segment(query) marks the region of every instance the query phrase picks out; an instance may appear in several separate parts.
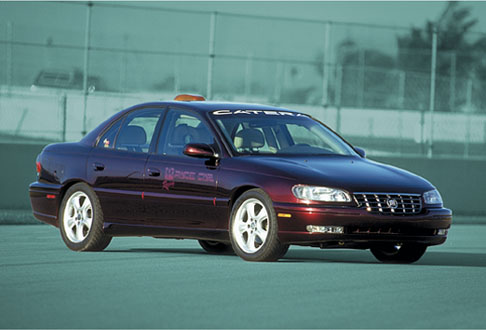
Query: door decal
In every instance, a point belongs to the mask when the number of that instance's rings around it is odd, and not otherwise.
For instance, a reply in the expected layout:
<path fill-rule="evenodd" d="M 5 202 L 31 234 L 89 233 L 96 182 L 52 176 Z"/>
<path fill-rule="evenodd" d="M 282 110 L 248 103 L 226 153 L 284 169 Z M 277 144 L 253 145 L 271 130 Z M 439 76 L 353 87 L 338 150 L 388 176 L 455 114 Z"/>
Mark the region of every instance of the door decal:
<path fill-rule="evenodd" d="M 170 167 L 166 167 L 164 176 L 165 182 L 172 182 L 175 180 L 187 181 L 210 182 L 214 182 L 213 174 L 205 172 L 200 172 L 186 171 L 180 170 Z"/>

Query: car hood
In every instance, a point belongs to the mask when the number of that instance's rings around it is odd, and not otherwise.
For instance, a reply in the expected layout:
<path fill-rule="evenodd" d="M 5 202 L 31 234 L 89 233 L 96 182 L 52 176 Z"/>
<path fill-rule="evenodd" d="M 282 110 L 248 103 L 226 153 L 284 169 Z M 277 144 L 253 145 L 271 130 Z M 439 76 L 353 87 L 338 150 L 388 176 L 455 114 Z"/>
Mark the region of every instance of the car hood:
<path fill-rule="evenodd" d="M 353 156 L 325 156 L 274 157 L 270 156 L 257 156 L 241 157 L 246 158 L 245 162 L 250 162 L 249 167 L 257 171 L 263 171 L 270 175 L 284 176 L 293 179 L 296 183 L 318 185 L 344 189 L 353 192 L 382 192 L 421 193 L 434 188 L 428 181 L 412 173 L 392 166 Z"/>

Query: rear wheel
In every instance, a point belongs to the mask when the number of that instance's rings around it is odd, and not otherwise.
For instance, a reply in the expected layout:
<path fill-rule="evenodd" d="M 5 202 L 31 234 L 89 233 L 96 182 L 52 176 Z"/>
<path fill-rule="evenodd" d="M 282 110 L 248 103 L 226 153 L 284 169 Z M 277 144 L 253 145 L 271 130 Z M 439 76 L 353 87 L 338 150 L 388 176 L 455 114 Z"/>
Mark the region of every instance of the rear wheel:
<path fill-rule="evenodd" d="M 220 254 L 230 252 L 232 251 L 231 245 L 215 241 L 199 240 L 198 242 L 203 249 L 209 253 L 214 254 Z"/>
<path fill-rule="evenodd" d="M 86 183 L 78 183 L 69 188 L 66 193 L 61 204 L 59 215 L 59 228 L 63 239 L 68 248 L 75 251 L 100 251 L 106 248 L 110 242 L 112 238 L 104 234 L 103 229 L 103 213 L 98 198 L 92 189 Z"/>
<path fill-rule="evenodd" d="M 373 247 L 370 249 L 372 254 L 380 261 L 384 263 L 412 263 L 418 261 L 424 254 L 427 248 L 427 245 L 413 244 L 409 244 L 397 245 L 391 244 L 377 247 Z"/>
<path fill-rule="evenodd" d="M 230 227 L 230 238 L 233 249 L 237 255 L 248 261 L 275 261 L 282 257 L 288 250 L 288 246 L 281 244 L 278 238 L 278 228 L 276 216 L 272 201 L 268 195 L 261 189 L 252 189 L 242 194 L 234 204 L 231 216 Z"/>

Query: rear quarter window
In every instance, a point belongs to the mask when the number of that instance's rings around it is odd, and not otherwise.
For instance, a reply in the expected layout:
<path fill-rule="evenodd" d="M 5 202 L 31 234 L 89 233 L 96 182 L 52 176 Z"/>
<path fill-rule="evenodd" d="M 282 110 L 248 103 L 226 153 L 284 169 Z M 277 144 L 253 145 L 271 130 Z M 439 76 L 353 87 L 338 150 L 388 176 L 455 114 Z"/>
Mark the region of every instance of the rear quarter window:
<path fill-rule="evenodd" d="M 115 123 L 103 134 L 98 143 L 98 147 L 105 148 L 113 149 L 114 147 L 115 140 L 121 125 L 122 120 L 119 120 Z"/>

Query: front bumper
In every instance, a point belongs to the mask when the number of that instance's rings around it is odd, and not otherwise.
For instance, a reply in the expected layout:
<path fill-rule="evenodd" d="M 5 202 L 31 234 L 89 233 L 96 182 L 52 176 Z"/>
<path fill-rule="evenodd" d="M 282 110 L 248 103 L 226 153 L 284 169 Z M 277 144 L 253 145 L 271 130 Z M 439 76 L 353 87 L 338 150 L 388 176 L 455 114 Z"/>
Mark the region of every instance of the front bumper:
<path fill-rule="evenodd" d="M 279 238 L 282 243 L 290 244 L 311 245 L 326 247 L 360 247 L 364 248 L 382 243 L 401 243 L 410 242 L 428 245 L 437 245 L 445 242 L 447 235 L 438 235 L 438 229 L 449 229 L 452 222 L 452 211 L 445 208 L 424 208 L 421 214 L 410 216 L 388 216 L 371 214 L 363 208 L 349 207 L 311 207 L 293 204 L 284 204 L 274 203 L 276 214 L 287 214 L 287 218 L 278 216 Z M 344 226 L 344 233 L 340 234 L 316 233 L 311 233 L 306 230 L 307 225 L 324 226 Z"/>

